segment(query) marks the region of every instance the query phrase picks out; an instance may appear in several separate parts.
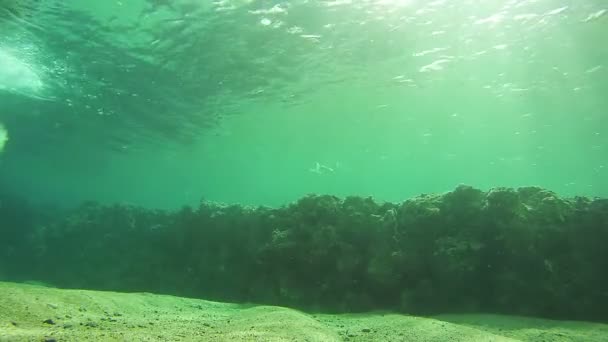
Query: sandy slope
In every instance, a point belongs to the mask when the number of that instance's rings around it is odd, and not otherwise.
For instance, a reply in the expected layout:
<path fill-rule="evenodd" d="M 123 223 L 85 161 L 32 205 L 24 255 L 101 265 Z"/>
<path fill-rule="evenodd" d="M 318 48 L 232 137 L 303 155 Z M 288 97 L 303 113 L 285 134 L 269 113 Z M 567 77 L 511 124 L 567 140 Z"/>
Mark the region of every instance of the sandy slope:
<path fill-rule="evenodd" d="M 608 325 L 579 322 L 561 322 L 527 318 L 490 315 L 449 315 L 427 318 L 381 313 L 339 315 L 309 314 L 280 307 L 236 305 L 144 293 L 132 294 L 76 290 L 62 290 L 40 286 L 0 282 L 0 341 L 207 341 L 497 341 L 608 341 Z M 44 323 L 49 318 L 52 322 Z"/>

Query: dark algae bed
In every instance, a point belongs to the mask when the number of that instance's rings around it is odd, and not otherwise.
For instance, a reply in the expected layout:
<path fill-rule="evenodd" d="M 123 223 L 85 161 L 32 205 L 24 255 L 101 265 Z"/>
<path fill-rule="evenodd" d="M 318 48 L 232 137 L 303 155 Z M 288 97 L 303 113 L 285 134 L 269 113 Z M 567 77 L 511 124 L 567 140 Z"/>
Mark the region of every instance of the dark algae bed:
<path fill-rule="evenodd" d="M 140 291 L 224 301 L 287 306 L 314 312 L 340 313 L 385 310 L 420 315 L 485 312 L 562 319 L 608 321 L 608 247 L 608 199 L 563 198 L 550 191 L 534 187 L 492 189 L 486 192 L 467 186 L 458 186 L 454 191 L 439 195 L 423 195 L 398 203 L 377 203 L 371 198 L 309 195 L 283 207 L 275 208 L 222 205 L 203 201 L 198 208 L 186 207 L 178 211 L 162 211 L 122 205 L 106 206 L 88 202 L 69 213 L 35 208 L 13 197 L 4 196 L 1 209 L 0 277 L 12 281 L 36 280 L 63 288 L 81 288 L 133 292 Z"/>

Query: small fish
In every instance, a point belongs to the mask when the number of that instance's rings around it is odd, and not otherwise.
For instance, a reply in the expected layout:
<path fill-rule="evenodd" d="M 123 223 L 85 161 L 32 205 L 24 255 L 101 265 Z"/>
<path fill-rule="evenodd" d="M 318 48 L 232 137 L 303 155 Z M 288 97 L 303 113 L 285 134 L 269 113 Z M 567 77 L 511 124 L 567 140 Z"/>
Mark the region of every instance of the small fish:
<path fill-rule="evenodd" d="M 311 172 L 319 174 L 323 174 L 329 172 L 334 172 L 334 169 L 325 165 L 323 165 L 318 162 L 316 162 L 315 167 L 308 170 Z"/>

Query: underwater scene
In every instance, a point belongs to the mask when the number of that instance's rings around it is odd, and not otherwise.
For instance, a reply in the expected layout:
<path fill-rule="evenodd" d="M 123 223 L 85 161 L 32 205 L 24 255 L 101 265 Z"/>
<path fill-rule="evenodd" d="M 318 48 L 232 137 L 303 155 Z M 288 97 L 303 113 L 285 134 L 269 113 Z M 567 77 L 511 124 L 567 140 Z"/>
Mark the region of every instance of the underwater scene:
<path fill-rule="evenodd" d="M 608 341 L 608 2 L 601 0 L 71 0 L 0 0 L 0 341 Z"/>

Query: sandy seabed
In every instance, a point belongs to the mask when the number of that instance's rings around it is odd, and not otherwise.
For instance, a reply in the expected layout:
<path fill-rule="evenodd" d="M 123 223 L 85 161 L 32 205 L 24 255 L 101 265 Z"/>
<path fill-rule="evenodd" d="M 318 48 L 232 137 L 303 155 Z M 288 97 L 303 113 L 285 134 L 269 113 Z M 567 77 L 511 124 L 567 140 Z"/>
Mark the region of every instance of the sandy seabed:
<path fill-rule="evenodd" d="M 511 341 L 579 341 L 583 342 L 608 341 L 608 324 L 552 320 L 485 314 L 444 315 L 429 317 L 418 317 L 385 312 L 374 312 L 362 314 L 314 314 L 281 307 L 221 303 L 202 300 L 144 293 L 123 293 L 81 290 L 65 290 L 36 285 L 0 282 L 0 341 L 260 341 L 482 341 L 486 342 Z"/>

